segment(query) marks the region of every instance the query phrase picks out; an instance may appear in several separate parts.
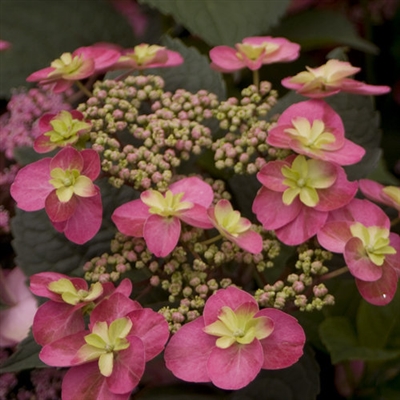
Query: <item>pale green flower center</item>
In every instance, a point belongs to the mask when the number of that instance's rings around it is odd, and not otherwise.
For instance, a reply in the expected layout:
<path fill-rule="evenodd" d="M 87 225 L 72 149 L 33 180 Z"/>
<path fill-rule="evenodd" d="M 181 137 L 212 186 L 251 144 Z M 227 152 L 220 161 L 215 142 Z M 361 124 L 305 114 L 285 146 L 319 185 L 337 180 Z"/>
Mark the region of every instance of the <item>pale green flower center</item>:
<path fill-rule="evenodd" d="M 230 307 L 224 306 L 221 310 L 218 320 L 204 328 L 205 333 L 219 337 L 216 341 L 216 346 L 222 349 L 226 349 L 235 343 L 244 344 L 250 344 L 255 339 L 263 339 L 269 336 L 273 332 L 273 327 L 269 318 L 264 316 L 254 318 L 255 313 L 249 313 L 240 308 L 234 312 Z"/>
<path fill-rule="evenodd" d="M 319 202 L 319 197 L 317 189 L 322 189 L 331 187 L 336 179 L 336 175 L 326 175 L 321 167 L 321 161 L 312 159 L 308 160 L 303 156 L 297 156 L 294 160 L 291 167 L 285 165 L 281 170 L 282 174 L 286 179 L 283 180 L 283 184 L 289 187 L 284 191 L 282 199 L 285 205 L 290 205 L 298 195 L 302 203 L 309 207 L 315 207 Z"/>
<path fill-rule="evenodd" d="M 61 111 L 58 116 L 54 118 L 50 121 L 50 125 L 52 126 L 53 130 L 46 132 L 44 135 L 49 137 L 50 142 L 61 145 L 64 145 L 76 142 L 79 138 L 79 133 L 88 132 L 92 126 L 89 123 L 72 118 L 72 114 L 67 111 Z"/>
<path fill-rule="evenodd" d="M 303 145 L 312 149 L 321 149 L 330 144 L 335 142 L 335 136 L 327 130 L 323 121 L 321 120 L 314 120 L 311 126 L 309 119 L 302 117 L 299 117 L 292 119 L 293 128 L 288 128 L 284 131 L 289 134 L 292 138 L 296 139 L 303 144 Z"/>
<path fill-rule="evenodd" d="M 87 197 L 87 194 L 93 186 L 92 181 L 88 177 L 81 175 L 77 169 L 70 169 L 64 170 L 60 168 L 55 168 L 50 172 L 50 176 L 54 179 L 52 179 L 48 182 L 53 185 L 56 189 L 56 194 L 60 202 L 68 202 L 72 197 L 75 194 L 82 197 Z"/>
<path fill-rule="evenodd" d="M 386 187 L 382 189 L 383 193 L 384 193 L 389 197 L 395 202 L 400 205 L 400 187 L 390 186 L 386 186 Z"/>
<path fill-rule="evenodd" d="M 279 47 L 276 43 L 264 42 L 260 45 L 256 45 L 247 43 L 240 43 L 236 44 L 236 47 L 239 51 L 235 54 L 241 61 L 245 57 L 250 60 L 254 61 L 258 59 L 262 54 L 267 55 L 272 53 L 276 51 Z"/>
<path fill-rule="evenodd" d="M 128 53 L 120 57 L 120 61 L 127 61 L 133 59 L 136 63 L 136 64 L 140 66 L 148 64 L 154 60 L 157 56 L 160 51 L 166 48 L 161 46 L 155 45 L 142 44 L 134 47 L 134 51 L 132 53 Z M 166 56 L 165 59 L 159 59 L 158 62 L 164 62 L 168 61 Z"/>
<path fill-rule="evenodd" d="M 77 55 L 73 57 L 71 53 L 63 53 L 60 58 L 55 60 L 51 63 L 51 67 L 56 69 L 47 76 L 50 77 L 62 75 L 71 75 L 80 69 L 84 62 L 82 55 Z"/>
<path fill-rule="evenodd" d="M 349 228 L 353 236 L 359 238 L 362 242 L 364 246 L 366 252 L 369 258 L 374 264 L 379 266 L 383 265 L 385 260 L 385 256 L 391 254 L 396 254 L 396 250 L 390 245 L 390 240 L 389 236 L 390 232 L 388 229 L 375 226 L 365 227 L 362 223 L 356 222 Z"/>
<path fill-rule="evenodd" d="M 240 212 L 232 208 L 230 204 L 230 208 L 220 207 L 218 202 L 214 210 L 214 215 L 219 227 L 223 228 L 226 231 L 233 236 L 236 237 L 250 229 L 251 225 L 250 221 L 245 218 L 242 218 Z"/>
<path fill-rule="evenodd" d="M 164 217 L 168 217 L 176 215 L 180 213 L 181 211 L 189 209 L 193 207 L 193 203 L 188 201 L 182 201 L 182 197 L 184 196 L 184 193 L 173 194 L 169 189 L 164 195 L 157 191 L 151 189 L 143 193 L 145 194 L 141 196 L 142 201 L 149 207 L 149 212 L 152 214 L 156 214 Z"/>
<path fill-rule="evenodd" d="M 98 364 L 101 375 L 108 377 L 112 374 L 115 353 L 127 349 L 130 345 L 129 341 L 126 338 L 130 332 L 133 324 L 131 320 L 125 317 L 114 320 L 108 327 L 107 322 L 96 322 L 93 328 L 92 333 L 84 337 L 86 344 L 81 347 L 78 352 L 78 357 L 85 361 L 92 361 L 98 359 Z"/>
<path fill-rule="evenodd" d="M 70 280 L 65 278 L 60 279 L 52 282 L 48 285 L 48 289 L 54 293 L 60 294 L 63 300 L 68 304 L 75 305 L 81 302 L 90 302 L 97 298 L 102 294 L 103 290 L 102 284 L 98 281 L 90 286 L 89 290 L 78 289 L 78 291 Z"/>

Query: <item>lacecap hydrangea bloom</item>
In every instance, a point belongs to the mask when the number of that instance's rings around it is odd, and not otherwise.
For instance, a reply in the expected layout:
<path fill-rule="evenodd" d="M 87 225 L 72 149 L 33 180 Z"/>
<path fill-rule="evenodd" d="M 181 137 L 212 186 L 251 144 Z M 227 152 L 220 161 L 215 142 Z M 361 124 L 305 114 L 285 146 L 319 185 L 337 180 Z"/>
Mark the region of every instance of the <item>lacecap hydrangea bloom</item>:
<path fill-rule="evenodd" d="M 181 327 L 171 338 L 165 350 L 165 359 L 167 368 L 178 378 L 190 382 L 211 382 L 216 386 L 222 389 L 235 390 L 244 387 L 256 378 L 261 369 L 278 369 L 285 368 L 297 362 L 302 355 L 305 338 L 304 331 L 295 318 L 277 309 L 267 308 L 259 310 L 258 304 L 250 294 L 235 287 L 231 287 L 216 291 L 206 302 L 203 315 Z"/>

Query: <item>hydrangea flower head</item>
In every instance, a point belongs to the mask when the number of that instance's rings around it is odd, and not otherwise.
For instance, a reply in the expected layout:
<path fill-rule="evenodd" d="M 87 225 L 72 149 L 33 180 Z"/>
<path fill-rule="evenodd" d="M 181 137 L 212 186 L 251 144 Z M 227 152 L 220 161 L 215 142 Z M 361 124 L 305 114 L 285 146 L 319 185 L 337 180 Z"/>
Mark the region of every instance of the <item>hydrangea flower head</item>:
<path fill-rule="evenodd" d="M 399 212 L 400 217 L 400 187 L 394 186 L 386 186 L 374 181 L 367 179 L 361 179 L 359 182 L 359 187 L 362 193 L 369 199 L 375 202 L 386 205 L 395 209 Z"/>
<path fill-rule="evenodd" d="M 400 271 L 400 236 L 390 232 L 390 220 L 381 208 L 366 200 L 354 199 L 342 209 L 332 212 L 327 222 L 317 235 L 319 243 L 328 250 L 339 253 L 343 253 L 344 258 L 351 274 L 356 278 L 356 284 L 360 293 L 364 299 L 375 305 L 386 305 L 392 300 L 397 288 L 398 275 Z"/>
<path fill-rule="evenodd" d="M 338 93 L 341 91 L 354 94 L 369 95 L 376 95 L 388 93 L 391 87 L 385 86 L 370 85 L 348 78 L 361 70 L 347 62 L 334 59 L 330 59 L 327 63 L 319 67 L 315 68 L 306 67 L 308 71 L 304 71 L 292 77 L 284 78 L 281 83 L 286 88 L 295 90 L 298 93 L 311 98 L 321 98 L 330 96 Z"/>
<path fill-rule="evenodd" d="M 80 152 L 71 147 L 65 147 L 52 158 L 45 158 L 26 166 L 19 171 L 11 187 L 11 195 L 16 201 L 18 207 L 26 211 L 37 211 L 44 207 L 54 227 L 59 231 L 64 233 L 68 239 L 77 244 L 83 244 L 92 238 L 99 230 L 102 219 L 102 207 L 100 189 L 92 182 L 98 177 L 100 170 L 100 162 L 98 154 L 94 150 L 88 149 Z"/>
<path fill-rule="evenodd" d="M 275 230 L 277 237 L 284 243 L 290 245 L 299 245 L 314 236 L 325 223 L 329 212 L 348 204 L 357 192 L 357 183 L 348 181 L 344 170 L 338 165 L 326 161 L 311 159 L 307 159 L 302 155 L 288 157 L 281 161 L 275 161 L 267 163 L 256 176 L 263 186 L 259 191 L 253 203 L 253 211 L 266 230 Z"/>
<path fill-rule="evenodd" d="M 42 86 L 46 86 L 55 93 L 60 93 L 65 91 L 73 85 L 74 81 L 82 80 L 96 73 L 104 72 L 116 62 L 120 55 L 119 51 L 106 45 L 102 46 L 91 46 L 78 48 L 72 53 L 67 52 L 62 54 L 59 58 L 51 62 L 50 67 L 45 68 L 35 72 L 28 76 L 27 82 L 37 82 Z"/>
<path fill-rule="evenodd" d="M 211 67 L 216 70 L 227 73 L 236 71 L 244 68 L 248 68 L 253 71 L 260 69 L 263 64 L 269 64 L 277 62 L 288 62 L 296 59 L 299 55 L 300 45 L 291 42 L 284 38 L 275 38 L 268 36 L 264 37 L 250 37 L 243 39 L 243 42 L 235 45 L 236 49 L 226 46 L 217 46 L 210 50 Z"/>
<path fill-rule="evenodd" d="M 62 386 L 62 399 L 71 400 L 100 399 L 129 399 L 132 391 L 138 384 L 143 374 L 146 362 L 152 359 L 162 351 L 169 336 L 168 325 L 164 317 L 150 309 L 143 309 L 140 304 L 119 293 L 115 293 L 101 302 L 91 311 L 89 329 L 83 330 L 61 338 L 45 345 L 39 355 L 42 361 L 51 366 L 70 367 L 64 378 Z"/>
<path fill-rule="evenodd" d="M 75 110 L 70 111 L 63 110 L 56 114 L 46 114 L 41 117 L 38 124 L 41 134 L 35 139 L 34 148 L 38 153 L 45 153 L 53 150 L 58 147 L 63 147 L 76 144 L 81 139 L 84 134 L 89 132 L 91 128 L 91 124 L 85 121 L 82 113 Z"/>
<path fill-rule="evenodd" d="M 234 390 L 242 388 L 254 380 L 261 369 L 276 369 L 285 368 L 295 363 L 302 356 L 305 339 L 304 331 L 294 318 L 281 311 L 270 308 L 259 310 L 257 303 L 250 294 L 235 287 L 230 287 L 216 291 L 207 301 L 202 316 L 186 324 L 175 333 L 166 347 L 164 356 L 167 368 L 178 378 L 190 382 L 211 382 L 219 388 Z"/>
<path fill-rule="evenodd" d="M 193 226 L 208 229 L 214 227 L 207 216 L 207 209 L 213 200 L 213 192 L 211 186 L 196 177 L 182 179 L 172 184 L 164 194 L 151 189 L 142 193 L 139 199 L 127 203 L 117 208 L 112 215 L 112 220 L 123 234 L 136 237 L 144 237 L 149 250 L 158 257 L 164 257 L 172 252 L 178 242 L 181 230 L 181 221 Z"/>
<path fill-rule="evenodd" d="M 360 146 L 345 138 L 344 126 L 340 117 L 328 104 L 321 100 L 310 100 L 294 104 L 287 108 L 280 116 L 276 124 L 268 133 L 267 143 L 275 147 L 291 149 L 297 153 L 305 155 L 311 158 L 319 159 L 336 163 L 340 165 L 349 165 L 359 162 L 365 154 L 365 150 Z"/>
<path fill-rule="evenodd" d="M 263 245 L 261 236 L 256 232 L 251 229 L 251 223 L 248 219 L 241 217 L 240 212 L 233 209 L 231 203 L 225 199 L 220 199 L 215 206 L 208 209 L 208 214 L 214 226 L 220 233 L 223 236 L 235 243 L 240 247 L 249 252 L 256 254 L 262 251 L 262 247 Z"/>
<path fill-rule="evenodd" d="M 125 50 L 117 62 L 113 67 L 113 69 L 128 69 L 141 70 L 149 68 L 154 68 L 178 66 L 184 62 L 183 57 L 177 52 L 165 48 L 161 46 L 142 43 L 142 44 L 136 46 L 132 49 Z"/>

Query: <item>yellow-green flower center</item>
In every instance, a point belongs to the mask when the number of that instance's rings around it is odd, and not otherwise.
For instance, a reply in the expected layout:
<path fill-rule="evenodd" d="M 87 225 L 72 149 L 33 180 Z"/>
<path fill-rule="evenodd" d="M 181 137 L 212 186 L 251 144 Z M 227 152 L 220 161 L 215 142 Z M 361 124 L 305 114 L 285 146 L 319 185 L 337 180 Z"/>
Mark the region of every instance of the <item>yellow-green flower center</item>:
<path fill-rule="evenodd" d="M 327 130 L 323 121 L 321 120 L 314 120 L 311 126 L 309 119 L 302 117 L 298 117 L 291 120 L 293 128 L 288 128 L 284 131 L 289 134 L 292 138 L 296 139 L 303 144 L 303 145 L 312 149 L 319 149 L 324 148 L 328 143 L 328 145 L 335 142 L 335 136 Z"/>
<path fill-rule="evenodd" d="M 182 201 L 182 197 L 184 196 L 184 193 L 180 193 L 174 194 L 169 190 L 164 195 L 157 191 L 150 189 L 142 194 L 141 199 L 146 205 L 150 207 L 148 211 L 152 214 L 156 214 L 164 217 L 168 217 L 176 215 L 180 213 L 181 211 L 189 209 L 193 207 L 193 203 L 188 201 Z"/>
<path fill-rule="evenodd" d="M 100 282 L 95 283 L 90 286 L 89 290 L 77 289 L 70 280 L 65 278 L 60 279 L 52 282 L 48 285 L 48 289 L 54 293 L 60 294 L 63 300 L 68 304 L 75 305 L 81 302 L 90 302 L 94 300 L 100 296 L 103 292 L 103 288 Z"/>
<path fill-rule="evenodd" d="M 131 59 L 135 61 L 138 66 L 140 66 L 148 64 L 157 58 L 158 62 L 167 62 L 167 55 L 161 59 L 156 57 L 159 57 L 159 52 L 166 48 L 161 46 L 155 45 L 142 44 L 134 47 L 134 51 L 125 55 L 120 57 L 120 61 L 127 61 Z"/>
<path fill-rule="evenodd" d="M 67 111 L 61 111 L 57 116 L 50 121 L 50 125 L 52 126 L 53 130 L 46 132 L 44 135 L 49 137 L 50 142 L 60 145 L 64 145 L 74 143 L 80 138 L 78 133 L 89 132 L 91 127 L 89 123 L 82 121 L 73 118 L 72 114 Z"/>
<path fill-rule="evenodd" d="M 319 201 L 319 196 L 317 190 L 331 187 L 336 179 L 336 174 L 329 175 L 324 172 L 324 162 L 312 159 L 308 160 L 303 156 L 300 155 L 295 158 L 291 167 L 285 165 L 281 170 L 282 174 L 286 179 L 283 180 L 283 184 L 289 187 L 284 191 L 282 199 L 285 205 L 290 205 L 298 195 L 302 203 L 309 207 L 315 207 Z"/>
<path fill-rule="evenodd" d="M 51 63 L 51 67 L 55 68 L 55 70 L 51 72 L 48 76 L 49 77 L 65 75 L 72 75 L 81 68 L 84 63 L 83 57 L 79 55 L 73 57 L 71 53 L 63 53 L 60 58 L 55 60 Z"/>
<path fill-rule="evenodd" d="M 269 336 L 273 330 L 273 323 L 270 318 L 263 316 L 254 318 L 255 312 L 250 312 L 244 307 L 240 307 L 234 311 L 229 307 L 225 306 L 221 308 L 218 320 L 204 328 L 205 333 L 219 337 L 216 341 L 216 346 L 222 349 L 226 349 L 235 343 L 244 344 L 250 344 L 255 339 L 263 339 Z"/>
<path fill-rule="evenodd" d="M 383 265 L 385 260 L 385 256 L 391 254 L 396 254 L 396 250 L 390 245 L 390 240 L 389 236 L 390 232 L 388 229 L 375 226 L 365 227 L 362 223 L 357 222 L 350 226 L 350 230 L 353 236 L 359 238 L 362 242 L 364 246 L 365 251 L 369 258 L 374 264 L 379 266 Z"/>
<path fill-rule="evenodd" d="M 279 47 L 276 43 L 265 42 L 261 43 L 263 44 L 257 45 L 246 43 L 240 43 L 236 44 L 236 47 L 239 51 L 235 54 L 241 61 L 245 57 L 250 60 L 254 61 L 258 59 L 262 54 L 267 55 L 272 53 L 276 51 Z"/>
<path fill-rule="evenodd" d="M 233 236 L 236 237 L 240 234 L 245 232 L 250 229 L 251 225 L 250 221 L 245 218 L 242 218 L 239 211 L 233 209 L 230 203 L 228 201 L 223 207 L 220 202 L 218 202 L 215 207 L 214 212 L 215 218 L 218 224 L 217 229 L 220 227 L 226 231 Z M 225 232 L 221 232 L 222 234 Z"/>
<path fill-rule="evenodd" d="M 132 321 L 128 318 L 120 318 L 115 320 L 108 326 L 107 322 L 97 322 L 95 323 L 91 334 L 85 336 L 85 340 L 86 344 L 81 347 L 78 352 L 78 357 L 85 361 L 92 361 L 98 359 L 98 364 L 100 372 L 103 376 L 107 377 L 112 374 L 115 353 L 119 351 L 127 349 L 130 345 L 129 341 L 126 338 L 130 332 L 132 327 Z"/>
<path fill-rule="evenodd" d="M 391 186 L 387 186 L 382 189 L 383 193 L 384 193 L 389 197 L 395 202 L 400 205 L 400 187 Z"/>
<path fill-rule="evenodd" d="M 55 168 L 50 172 L 50 176 L 54 179 L 49 180 L 49 183 L 53 185 L 56 189 L 56 194 L 60 202 L 68 202 L 72 197 L 75 194 L 82 197 L 88 197 L 93 187 L 93 183 L 88 177 L 81 175 L 77 169 L 70 169 L 64 170 L 60 168 Z"/>

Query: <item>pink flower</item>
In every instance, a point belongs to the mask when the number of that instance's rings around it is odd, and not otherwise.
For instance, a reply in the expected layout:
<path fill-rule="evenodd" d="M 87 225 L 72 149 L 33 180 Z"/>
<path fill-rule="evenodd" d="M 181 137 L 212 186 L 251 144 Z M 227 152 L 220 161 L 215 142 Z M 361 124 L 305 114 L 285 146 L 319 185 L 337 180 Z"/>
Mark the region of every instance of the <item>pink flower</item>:
<path fill-rule="evenodd" d="M 159 314 L 148 308 L 142 308 L 140 304 L 119 293 L 115 293 L 95 307 L 90 316 L 89 329 L 78 332 L 45 345 L 40 352 L 39 356 L 42 361 L 51 366 L 66 367 L 72 367 L 65 375 L 62 386 L 62 396 L 63 400 L 129 399 L 132 391 L 138 384 L 143 374 L 146 362 L 152 359 L 162 351 L 169 336 L 169 329 L 166 320 Z"/>
<path fill-rule="evenodd" d="M 2 270 L 0 267 L 0 297 L 2 308 L 0 311 L 0 347 L 10 347 L 17 344 L 27 337 L 32 324 L 34 315 L 37 309 L 37 302 L 35 298 L 30 292 L 25 282 L 26 277 L 18 266 L 10 270 Z"/>
<path fill-rule="evenodd" d="M 311 158 L 319 159 L 336 163 L 340 165 L 349 165 L 359 162 L 365 154 L 365 150 L 361 147 L 350 141 L 345 138 L 344 126 L 340 117 L 328 104 L 321 100 L 310 100 L 294 104 L 284 111 L 279 118 L 276 125 L 268 132 L 267 144 L 280 148 L 291 149 L 297 153 L 305 155 Z"/>
<path fill-rule="evenodd" d="M 44 114 L 40 119 L 38 123 L 40 134 L 35 140 L 34 145 L 35 151 L 39 153 L 45 153 L 53 150 L 58 147 L 63 147 L 75 144 L 81 139 L 83 134 L 90 132 L 91 124 L 85 121 L 82 113 L 73 109 L 71 112 L 63 110 L 56 114 Z"/>
<path fill-rule="evenodd" d="M 126 235 L 137 237 L 144 237 L 149 250 L 158 257 L 165 257 L 173 251 L 179 240 L 181 229 L 181 221 L 193 226 L 208 229 L 213 227 L 207 215 L 207 210 L 213 199 L 213 191 L 210 185 L 195 177 L 182 179 L 170 185 L 169 189 L 163 194 L 155 190 L 147 190 L 141 194 L 140 199 L 134 200 L 119 207 L 113 212 L 112 219 L 119 231 Z"/>
<path fill-rule="evenodd" d="M 72 53 L 63 53 L 60 58 L 53 61 L 50 66 L 35 72 L 28 76 L 27 82 L 37 82 L 41 85 L 46 87 L 55 93 L 60 93 L 65 91 L 72 86 L 75 81 L 81 80 L 98 73 L 104 72 L 112 66 L 117 61 L 120 56 L 120 52 L 111 46 L 98 44 L 97 45 L 79 48 Z"/>
<path fill-rule="evenodd" d="M 118 61 L 113 67 L 113 69 L 126 69 L 141 70 L 149 68 L 171 67 L 179 65 L 184 62 L 183 57 L 177 52 L 169 50 L 164 47 L 156 45 L 149 45 L 144 43 L 134 47 L 133 49 L 128 49 L 124 50 Z"/>
<path fill-rule="evenodd" d="M 215 207 L 210 207 L 208 210 L 208 214 L 215 228 L 219 231 L 221 235 L 225 237 L 243 249 L 251 253 L 256 254 L 261 252 L 263 247 L 262 237 L 256 232 L 251 229 L 251 223 L 248 219 L 241 217 L 240 212 L 233 209 L 231 203 L 227 200 L 223 199 L 218 201 Z"/>
<path fill-rule="evenodd" d="M 288 62 L 297 59 L 299 55 L 300 47 L 298 44 L 291 42 L 284 38 L 275 38 L 268 36 L 263 37 L 250 37 L 243 39 L 243 42 L 235 45 L 236 49 L 226 46 L 217 46 L 210 50 L 211 67 L 216 70 L 227 73 L 236 71 L 244 68 L 248 68 L 253 71 L 260 69 L 263 64 L 269 64 L 279 62 Z"/>
<path fill-rule="evenodd" d="M 353 199 L 346 207 L 332 212 L 327 222 L 317 235 L 319 243 L 328 250 L 333 252 L 342 253 L 350 272 L 356 279 L 356 284 L 361 295 L 365 300 L 375 305 L 386 305 L 392 300 L 397 288 L 398 274 L 400 274 L 400 236 L 390 232 L 390 221 L 386 214 L 377 206 L 367 200 Z"/>
<path fill-rule="evenodd" d="M 339 165 L 320 160 L 307 159 L 302 155 L 297 156 L 291 156 L 281 161 L 275 161 L 267 163 L 256 176 L 263 186 L 259 191 L 253 203 L 253 211 L 266 230 L 274 230 L 279 240 L 288 245 L 297 245 L 303 243 L 317 233 L 326 222 L 329 212 L 348 204 L 357 192 L 357 183 L 348 181 L 345 172 Z"/>
<path fill-rule="evenodd" d="M 388 93 L 391 87 L 385 86 L 369 85 L 355 80 L 348 77 L 360 71 L 360 68 L 354 67 L 349 62 L 340 61 L 335 59 L 331 59 L 325 64 L 317 68 L 306 67 L 308 71 L 304 71 L 292 77 L 284 78 L 281 83 L 284 87 L 295 90 L 298 93 L 311 98 L 321 98 L 333 95 L 341 91 L 354 94 L 369 95 L 376 95 Z"/>
<path fill-rule="evenodd" d="M 88 149 L 80 152 L 71 147 L 65 147 L 52 158 L 45 158 L 24 167 L 18 172 L 10 191 L 19 208 L 26 211 L 33 211 L 45 209 L 53 225 L 59 232 L 63 232 L 69 240 L 78 244 L 82 244 L 93 238 L 100 228 L 102 220 L 102 206 L 100 190 L 93 182 L 98 176 L 100 171 L 100 160 L 98 155 L 94 150 Z"/>
<path fill-rule="evenodd" d="M 0 51 L 6 50 L 10 48 L 11 47 L 11 43 L 9 42 L 4 40 L 0 40 Z"/>
<path fill-rule="evenodd" d="M 81 278 L 72 278 L 63 274 L 51 272 L 43 272 L 31 276 L 30 281 L 30 288 L 31 292 L 38 296 L 45 297 L 51 300 L 40 306 L 35 315 L 33 325 L 33 335 L 37 343 L 44 345 L 60 338 L 83 330 L 85 326 L 83 316 L 86 311 L 91 309 L 95 303 L 116 292 L 129 296 L 132 290 L 132 285 L 130 280 L 124 279 L 116 290 L 111 282 L 103 283 L 97 282 L 88 287 L 87 281 Z M 51 319 L 52 323 L 48 324 Z"/>
<path fill-rule="evenodd" d="M 295 319 L 281 311 L 270 308 L 259 310 L 258 304 L 250 294 L 234 287 L 219 290 L 207 300 L 202 316 L 186 324 L 175 333 L 166 347 L 164 356 L 167 368 L 178 378 L 190 382 L 211 382 L 216 386 L 223 389 L 239 389 L 247 385 L 256 378 L 261 369 L 278 369 L 285 368 L 296 363 L 303 353 L 303 348 L 305 341 L 304 331 Z"/>
<path fill-rule="evenodd" d="M 396 209 L 399 213 L 400 217 L 400 187 L 392 186 L 385 186 L 374 181 L 367 179 L 361 179 L 359 182 L 359 187 L 362 193 L 369 199 L 381 204 L 383 204 Z"/>

